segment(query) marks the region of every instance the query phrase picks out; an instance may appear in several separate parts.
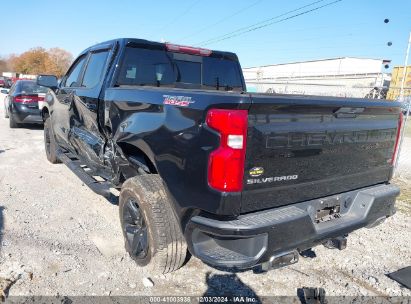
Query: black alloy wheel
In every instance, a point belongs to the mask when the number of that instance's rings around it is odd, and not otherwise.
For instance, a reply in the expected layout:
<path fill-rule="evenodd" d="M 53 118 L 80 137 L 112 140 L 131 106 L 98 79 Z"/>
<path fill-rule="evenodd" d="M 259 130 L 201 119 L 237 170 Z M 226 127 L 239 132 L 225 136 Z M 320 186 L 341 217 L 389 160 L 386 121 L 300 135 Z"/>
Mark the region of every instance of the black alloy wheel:
<path fill-rule="evenodd" d="M 139 259 L 146 257 L 149 248 L 148 239 L 148 234 L 146 222 L 137 202 L 133 198 L 129 198 L 123 211 L 123 230 L 126 237 L 127 242 L 132 254 Z"/>

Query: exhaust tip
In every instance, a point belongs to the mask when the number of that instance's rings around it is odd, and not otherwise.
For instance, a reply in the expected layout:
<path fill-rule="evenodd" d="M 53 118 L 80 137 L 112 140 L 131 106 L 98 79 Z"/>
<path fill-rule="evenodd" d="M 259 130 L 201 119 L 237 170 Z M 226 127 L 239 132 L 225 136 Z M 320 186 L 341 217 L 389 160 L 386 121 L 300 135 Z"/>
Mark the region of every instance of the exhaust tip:
<path fill-rule="evenodd" d="M 272 256 L 269 260 L 269 261 L 262 264 L 261 266 L 263 271 L 267 271 L 271 269 L 275 269 L 283 267 L 297 263 L 299 260 L 299 254 L 297 250 L 293 250 L 293 251 L 288 252 L 277 255 Z"/>

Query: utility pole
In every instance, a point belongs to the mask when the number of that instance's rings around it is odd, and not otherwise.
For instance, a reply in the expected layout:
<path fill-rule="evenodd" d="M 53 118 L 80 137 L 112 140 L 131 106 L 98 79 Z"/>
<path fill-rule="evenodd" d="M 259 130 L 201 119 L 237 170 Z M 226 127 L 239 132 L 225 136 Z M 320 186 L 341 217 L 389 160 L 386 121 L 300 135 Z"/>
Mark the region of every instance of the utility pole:
<path fill-rule="evenodd" d="M 404 89 L 405 81 L 407 74 L 407 70 L 408 60 L 411 43 L 411 32 L 410 32 L 408 44 L 406 53 L 404 66 L 403 71 L 401 86 L 400 92 L 399 101 L 404 102 L 405 102 L 404 95 Z M 406 115 L 404 119 L 404 124 L 403 122 L 401 133 L 401 137 L 398 149 L 398 153 L 394 166 L 394 170 L 396 170 L 398 163 L 399 158 L 401 154 L 402 145 L 403 143 L 406 124 L 409 116 L 411 103 L 411 98 L 410 96 L 410 100 L 407 101 L 407 111 Z"/>

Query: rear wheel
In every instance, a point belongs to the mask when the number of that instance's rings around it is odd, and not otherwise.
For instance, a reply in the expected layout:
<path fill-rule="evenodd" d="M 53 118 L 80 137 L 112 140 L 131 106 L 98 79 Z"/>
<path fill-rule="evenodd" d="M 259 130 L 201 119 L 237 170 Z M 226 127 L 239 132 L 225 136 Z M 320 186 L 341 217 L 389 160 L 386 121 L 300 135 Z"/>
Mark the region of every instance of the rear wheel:
<path fill-rule="evenodd" d="M 185 260 L 187 253 L 187 248 L 184 237 L 182 234 L 179 223 L 175 215 L 161 179 L 157 174 L 138 176 L 127 180 L 123 185 L 120 196 L 119 208 L 121 225 L 125 241 L 125 247 L 130 256 L 137 264 L 152 275 L 169 273 L 176 270 L 181 267 Z"/>
<path fill-rule="evenodd" d="M 51 121 L 49 116 L 45 119 L 44 126 L 44 138 L 45 148 L 46 154 L 48 161 L 54 164 L 60 163 L 60 161 L 57 156 L 56 149 L 57 151 L 57 146 L 54 135 L 51 125 Z"/>
<path fill-rule="evenodd" d="M 12 114 L 10 112 L 9 117 L 9 127 L 12 128 L 18 128 L 19 125 L 18 124 L 15 120 Z"/>

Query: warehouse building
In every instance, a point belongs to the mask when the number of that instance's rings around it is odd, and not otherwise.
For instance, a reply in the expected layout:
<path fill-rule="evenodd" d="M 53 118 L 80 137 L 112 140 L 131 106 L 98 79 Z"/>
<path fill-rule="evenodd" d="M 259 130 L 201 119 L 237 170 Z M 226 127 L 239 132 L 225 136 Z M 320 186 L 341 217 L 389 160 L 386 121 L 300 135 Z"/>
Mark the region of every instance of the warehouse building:
<path fill-rule="evenodd" d="M 287 94 L 319 95 L 326 96 L 355 97 L 366 97 L 379 98 L 386 97 L 379 95 L 386 93 L 390 80 L 390 74 L 383 73 L 384 65 L 390 61 L 379 59 L 374 59 L 347 57 L 334 58 L 310 61 L 270 65 L 257 67 L 245 68 L 243 70 L 248 91 L 253 92 Z"/>

